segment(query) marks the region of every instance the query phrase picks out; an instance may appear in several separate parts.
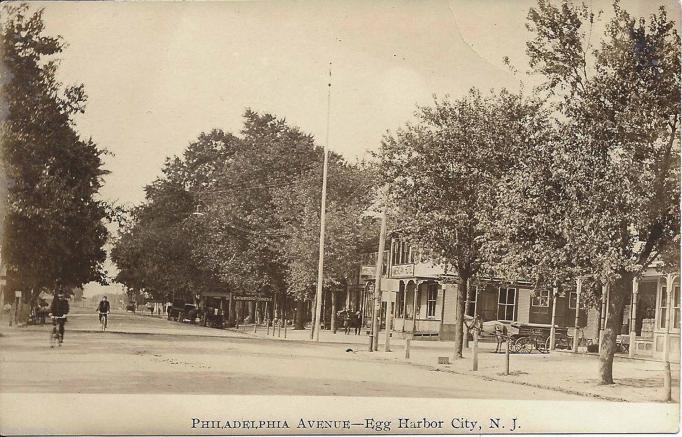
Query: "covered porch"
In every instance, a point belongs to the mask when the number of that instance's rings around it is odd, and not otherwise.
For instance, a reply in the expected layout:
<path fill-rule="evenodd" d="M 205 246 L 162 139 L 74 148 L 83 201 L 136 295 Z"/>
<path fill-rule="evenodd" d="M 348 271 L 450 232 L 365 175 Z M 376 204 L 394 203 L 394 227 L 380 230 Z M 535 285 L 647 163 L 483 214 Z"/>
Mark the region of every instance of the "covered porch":
<path fill-rule="evenodd" d="M 399 335 L 415 337 L 426 337 L 439 338 L 443 317 L 444 288 L 436 280 L 420 278 L 400 279 L 398 289 L 395 293 L 395 303 L 392 307 L 393 313 L 393 331 Z"/>

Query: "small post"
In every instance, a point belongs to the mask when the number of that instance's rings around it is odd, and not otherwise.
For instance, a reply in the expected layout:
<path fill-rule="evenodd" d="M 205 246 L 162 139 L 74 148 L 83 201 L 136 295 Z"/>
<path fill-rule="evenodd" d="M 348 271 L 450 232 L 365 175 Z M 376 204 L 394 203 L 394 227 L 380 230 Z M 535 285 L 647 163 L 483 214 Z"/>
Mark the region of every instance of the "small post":
<path fill-rule="evenodd" d="M 505 375 L 509 375 L 510 373 L 510 338 L 508 335 L 506 339 L 505 361 Z"/>
<path fill-rule="evenodd" d="M 472 370 L 477 372 L 478 368 L 478 331 L 477 327 L 473 327 L 473 357 Z"/>
<path fill-rule="evenodd" d="M 635 355 L 636 337 L 636 319 L 639 281 L 637 278 L 633 278 L 633 282 L 632 286 L 633 288 L 631 296 L 630 313 L 630 322 L 629 337 L 628 356 L 633 359 Z"/>
<path fill-rule="evenodd" d="M 408 337 L 405 341 L 405 359 L 410 359 L 410 353 L 411 339 L 409 338 Z"/>
<path fill-rule="evenodd" d="M 266 300 L 265 305 L 263 320 L 265 321 L 266 325 L 268 328 L 268 334 L 269 332 L 269 316 L 268 307 L 268 303 Z"/>
<path fill-rule="evenodd" d="M 672 400 L 671 387 L 670 353 L 670 339 L 669 335 L 670 329 L 670 325 L 672 321 L 671 312 L 673 302 L 672 300 L 672 296 L 674 292 L 674 276 L 669 273 L 666 277 L 667 305 L 666 315 L 660 315 L 666 319 L 666 330 L 664 340 L 664 358 L 665 362 L 664 367 L 664 388 L 663 393 L 665 402 L 669 402 Z"/>
<path fill-rule="evenodd" d="M 373 336 L 371 335 L 368 336 L 369 340 L 368 351 L 371 352 L 373 352 Z"/>
<path fill-rule="evenodd" d="M 269 320 L 267 317 L 265 321 L 266 323 L 266 335 L 270 336 L 270 325 Z M 274 325 L 273 327 L 273 334 L 274 332 Z"/>
<path fill-rule="evenodd" d="M 287 336 L 287 326 L 286 319 L 283 320 L 284 328 L 284 337 L 286 340 Z M 281 332 L 281 323 L 279 328 L 278 335 L 279 337 L 279 332 Z"/>
<path fill-rule="evenodd" d="M 572 348 L 572 353 L 577 353 L 578 347 L 578 340 L 579 324 L 580 304 L 580 300 L 582 289 L 582 279 L 577 277 L 576 282 L 576 304 L 574 324 L 574 332 Z M 570 301 L 570 295 L 569 298 Z"/>
<path fill-rule="evenodd" d="M 552 291 L 552 311 L 550 332 L 550 336 L 549 351 L 553 351 L 555 348 L 555 342 L 556 330 L 555 326 L 556 314 L 556 302 L 558 295 L 558 285 L 555 280 L 555 284 Z"/>
<path fill-rule="evenodd" d="M 664 364 L 664 373 L 663 378 L 664 376 L 663 397 L 663 401 L 668 402 L 672 401 L 671 384 L 671 375 L 670 362 L 666 361 Z"/>
<path fill-rule="evenodd" d="M 257 320 L 254 319 L 254 334 L 257 333 Z"/>

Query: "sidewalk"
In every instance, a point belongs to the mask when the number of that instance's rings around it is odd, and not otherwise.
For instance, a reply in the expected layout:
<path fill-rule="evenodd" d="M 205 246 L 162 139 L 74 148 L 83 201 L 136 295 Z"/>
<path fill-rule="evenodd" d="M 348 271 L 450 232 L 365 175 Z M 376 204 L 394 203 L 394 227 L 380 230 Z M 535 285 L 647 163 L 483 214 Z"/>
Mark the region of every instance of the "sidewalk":
<path fill-rule="evenodd" d="M 464 359 L 453 361 L 454 342 L 417 340 L 411 342 L 410 360 L 404 358 L 405 340 L 393 336 L 391 340 L 391 352 L 384 352 L 385 332 L 380 333 L 378 352 L 370 353 L 368 335 L 347 335 L 342 332 L 320 331 L 320 342 L 343 344 L 364 358 L 396 362 L 403 362 L 426 367 L 432 370 L 475 376 L 489 380 L 501 381 L 576 394 L 606 400 L 636 402 L 659 402 L 663 394 L 663 362 L 616 356 L 614 360 L 614 385 L 599 385 L 598 373 L 599 361 L 596 355 L 576 354 L 565 351 L 555 351 L 550 354 L 541 354 L 536 351 L 530 354 L 510 354 L 510 375 L 505 375 L 505 353 L 495 353 L 495 343 L 480 343 L 478 372 L 472 371 L 472 349 L 464 349 Z M 672 400 L 680 402 L 680 364 L 672 363 Z M 296 331 L 287 328 L 287 340 L 310 340 L 310 330 Z M 271 329 L 268 337 L 264 327 L 259 327 L 255 335 L 252 325 L 238 329 L 243 333 L 258 337 L 273 338 Z M 438 357 L 448 357 L 450 364 L 438 364 Z M 284 340 L 284 328 L 279 339 Z"/>

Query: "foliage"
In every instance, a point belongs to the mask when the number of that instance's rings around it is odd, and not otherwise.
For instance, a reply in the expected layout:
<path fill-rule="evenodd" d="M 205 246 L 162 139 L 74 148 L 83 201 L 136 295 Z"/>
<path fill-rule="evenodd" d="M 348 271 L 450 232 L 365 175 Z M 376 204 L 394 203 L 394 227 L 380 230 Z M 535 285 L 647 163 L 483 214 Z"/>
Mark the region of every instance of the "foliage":
<path fill-rule="evenodd" d="M 219 130 L 215 130 L 207 134 L 203 134 L 185 150 L 182 158 L 176 157 L 167 160 L 162 171 L 163 175 L 145 188 L 146 201 L 131 212 L 132 218 L 123 229 L 112 250 L 112 258 L 119 268 L 116 280 L 135 292 L 146 292 L 159 300 L 175 298 L 191 299 L 202 291 L 226 286 L 219 282 L 211 270 L 192 255 L 202 231 L 193 215 L 196 211 L 197 199 L 201 191 L 212 186 L 218 173 L 229 161 L 234 152 L 236 138 Z"/>
<path fill-rule="evenodd" d="M 146 202 L 133 211 L 133 220 L 122 233 L 111 255 L 121 271 L 116 279 L 130 287 L 162 295 L 174 294 L 188 296 L 212 287 L 226 288 L 239 294 L 269 294 L 273 291 L 288 291 L 300 300 L 308 300 L 317 272 L 322 151 L 315 145 L 312 137 L 270 114 L 246 110 L 244 126 L 240 137 L 217 130 L 202 135 L 188 147 L 182 158 L 168 159 L 160 178 L 146 188 Z M 365 165 L 347 165 L 339 155 L 331 154 L 329 176 L 325 279 L 326 285 L 340 284 L 355 265 L 357 245 L 366 229 L 360 217 L 371 193 L 372 181 Z"/>
<path fill-rule="evenodd" d="M 433 106 L 420 108 L 417 123 L 399 130 L 395 135 L 387 136 L 382 145 L 382 170 L 385 181 L 390 182 L 393 199 L 399 204 L 407 220 L 401 226 L 404 233 L 440 252 L 460 279 L 460 297 L 457 309 L 459 333 L 456 333 L 456 354 L 461 356 L 461 330 L 463 306 L 468 281 L 485 267 L 480 247 L 488 231 L 479 224 L 481 220 L 490 210 L 497 183 L 515 163 L 525 148 L 542 141 L 551 132 L 539 103 L 504 91 L 486 96 L 473 89 L 467 96 L 456 100 L 436 100 Z"/>
<path fill-rule="evenodd" d="M 9 202 L 4 221 L 2 255 L 8 266 L 10 287 L 35 291 L 27 294 L 31 299 L 44 287 L 49 289 L 78 287 L 90 281 L 107 282 L 102 265 L 106 257 L 103 247 L 108 235 L 104 222 L 109 219 L 111 207 L 97 198 L 103 175 L 102 150 L 90 139 L 81 139 L 75 129 L 73 116 L 84 111 L 86 97 L 83 85 L 64 88 L 55 78 L 59 61 L 54 57 L 62 52 L 64 43 L 61 37 L 45 36 L 41 9 L 32 13 L 26 5 L 7 4 L 2 7 L 5 17 L 2 27 L 2 59 L 8 79 L 2 89 L 7 109 L 0 131 L 2 142 L 2 159 L 7 178 Z"/>
<path fill-rule="evenodd" d="M 664 8 L 647 20 L 633 18 L 615 1 L 612 15 L 598 48 L 590 49 L 584 29 L 591 27 L 595 14 L 566 2 L 557 7 L 542 0 L 529 14 L 529 27 L 535 38 L 527 44 L 533 70 L 547 77 L 542 87 L 560 100 L 556 116 L 558 134 L 551 142 L 537 146 L 500 184 L 493 226 L 497 233 L 487 242 L 487 250 L 497 254 L 502 269 L 548 282 L 555 280 L 572 281 L 578 275 L 590 275 L 594 284 L 610 284 L 609 322 L 602 342 L 601 375 L 602 383 L 612 383 L 611 369 L 616 336 L 619 332 L 625 300 L 631 289 L 631 282 L 656 260 L 665 257 L 669 268 L 677 270 L 679 263 L 679 195 L 680 39 Z M 594 286 L 588 300 L 597 301 L 601 287 Z"/>
<path fill-rule="evenodd" d="M 375 182 L 372 170 L 362 163 L 351 165 L 344 162 L 338 155 L 330 154 L 327 187 L 324 271 L 323 285 L 326 289 L 337 288 L 346 284 L 347 279 L 359 268 L 358 254 L 363 243 L 378 234 L 372 219 L 361 214 L 369 207 L 374 191 Z M 287 266 L 286 277 L 289 291 L 300 300 L 312 300 L 316 286 L 319 250 L 321 193 L 320 186 L 323 171 L 318 167 L 302 176 L 289 186 L 280 188 L 275 196 L 276 212 L 283 219 L 281 257 Z"/>

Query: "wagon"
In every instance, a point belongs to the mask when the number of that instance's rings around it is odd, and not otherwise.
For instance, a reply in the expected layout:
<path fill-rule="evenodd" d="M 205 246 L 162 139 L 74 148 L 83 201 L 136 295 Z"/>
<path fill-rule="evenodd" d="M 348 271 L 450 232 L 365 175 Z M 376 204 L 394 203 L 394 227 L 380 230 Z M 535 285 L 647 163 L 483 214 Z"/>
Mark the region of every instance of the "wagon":
<path fill-rule="evenodd" d="M 518 333 L 511 335 L 509 340 L 510 344 L 510 349 L 512 352 L 525 353 L 530 353 L 534 350 L 544 353 L 549 353 L 551 325 L 547 324 L 517 323 L 513 323 L 512 326 L 518 329 Z M 564 327 L 555 327 L 555 348 L 560 349 L 569 349 L 571 344 L 571 340 L 567 333 L 568 329 Z"/>

